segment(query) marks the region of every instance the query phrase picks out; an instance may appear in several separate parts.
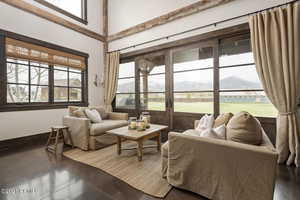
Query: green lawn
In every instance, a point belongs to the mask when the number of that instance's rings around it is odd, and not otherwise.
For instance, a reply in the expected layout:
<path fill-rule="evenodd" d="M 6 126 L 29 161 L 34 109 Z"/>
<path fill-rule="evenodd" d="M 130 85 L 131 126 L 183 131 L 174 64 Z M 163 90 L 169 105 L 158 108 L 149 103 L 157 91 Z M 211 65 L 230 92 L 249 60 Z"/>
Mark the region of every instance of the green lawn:
<path fill-rule="evenodd" d="M 228 112 L 236 113 L 242 111 L 247 111 L 250 113 L 255 116 L 268 117 L 274 117 L 277 115 L 277 111 L 271 104 L 263 103 L 221 103 L 220 107 L 220 111 L 221 113 Z M 181 103 L 176 103 L 174 104 L 174 108 L 175 112 L 180 112 L 201 113 L 212 113 L 213 111 L 213 103 L 209 102 L 189 103 L 183 103 L 179 102 Z M 165 105 L 164 103 L 156 102 L 149 102 L 149 110 L 165 110 Z"/>

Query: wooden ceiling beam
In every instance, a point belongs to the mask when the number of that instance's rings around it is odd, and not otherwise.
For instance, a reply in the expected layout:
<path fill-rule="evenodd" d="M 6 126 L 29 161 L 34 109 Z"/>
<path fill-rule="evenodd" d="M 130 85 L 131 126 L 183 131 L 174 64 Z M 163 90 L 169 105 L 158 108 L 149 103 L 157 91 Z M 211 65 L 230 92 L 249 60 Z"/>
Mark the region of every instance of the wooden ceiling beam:
<path fill-rule="evenodd" d="M 192 4 L 188 6 L 180 8 L 168 13 L 152 19 L 143 23 L 134 26 L 117 33 L 111 35 L 107 37 L 108 42 L 109 42 L 123 38 L 152 28 L 162 25 L 181 18 L 197 13 L 201 11 L 221 5 L 230 2 L 234 0 L 199 0 L 201 1 Z"/>
<path fill-rule="evenodd" d="M 22 10 L 30 13 L 39 17 L 43 18 L 47 20 L 65 27 L 97 40 L 104 42 L 106 41 L 106 37 L 95 32 L 89 30 L 71 22 L 61 17 L 55 15 L 45 10 L 35 6 L 22 0 L 0 0 L 0 2 L 2 2 Z"/>

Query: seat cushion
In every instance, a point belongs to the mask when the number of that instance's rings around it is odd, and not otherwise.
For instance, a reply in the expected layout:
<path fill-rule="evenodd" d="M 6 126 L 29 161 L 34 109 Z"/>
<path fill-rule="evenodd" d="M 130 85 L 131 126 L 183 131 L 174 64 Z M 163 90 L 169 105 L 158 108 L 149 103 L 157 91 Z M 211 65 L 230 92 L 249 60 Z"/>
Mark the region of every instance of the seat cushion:
<path fill-rule="evenodd" d="M 91 125 L 90 131 L 90 135 L 95 136 L 101 135 L 105 134 L 106 131 L 121 127 L 126 126 L 128 122 L 125 120 L 102 120 L 102 122 L 100 123 L 95 123 Z"/>
<path fill-rule="evenodd" d="M 262 128 L 258 120 L 253 116 L 247 112 L 243 111 L 242 112 L 235 114 L 230 120 L 227 125 L 226 133 L 227 135 L 227 140 L 248 144 L 259 145 L 262 143 Z"/>

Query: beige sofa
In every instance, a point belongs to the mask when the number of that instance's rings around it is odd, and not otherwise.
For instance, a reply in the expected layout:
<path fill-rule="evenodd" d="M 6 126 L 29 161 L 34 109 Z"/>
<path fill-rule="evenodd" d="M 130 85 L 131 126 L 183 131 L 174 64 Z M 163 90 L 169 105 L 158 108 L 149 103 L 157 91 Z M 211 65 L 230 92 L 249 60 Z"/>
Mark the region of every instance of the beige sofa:
<path fill-rule="evenodd" d="M 263 130 L 263 143 L 259 146 L 244 144 L 226 140 L 221 140 L 187 135 L 180 133 L 173 132 L 169 133 L 169 141 L 162 146 L 162 174 L 168 181 L 171 185 L 197 193 L 210 199 L 217 200 L 272 200 L 273 197 L 276 173 L 277 159 L 278 156 L 272 144 Z"/>
<path fill-rule="evenodd" d="M 116 143 L 116 139 L 113 135 L 106 134 L 106 131 L 117 128 L 127 125 L 128 115 L 127 113 L 119 113 L 113 112 L 105 113 L 105 119 L 103 119 L 101 123 L 92 123 L 89 119 L 82 117 L 77 117 L 72 114 L 74 107 L 69 108 L 69 115 L 63 117 L 63 125 L 68 126 L 71 133 L 71 136 L 73 140 L 74 146 L 75 146 L 83 150 L 94 150 L 105 147 L 112 144 Z M 96 108 L 99 110 L 97 106 Z"/>

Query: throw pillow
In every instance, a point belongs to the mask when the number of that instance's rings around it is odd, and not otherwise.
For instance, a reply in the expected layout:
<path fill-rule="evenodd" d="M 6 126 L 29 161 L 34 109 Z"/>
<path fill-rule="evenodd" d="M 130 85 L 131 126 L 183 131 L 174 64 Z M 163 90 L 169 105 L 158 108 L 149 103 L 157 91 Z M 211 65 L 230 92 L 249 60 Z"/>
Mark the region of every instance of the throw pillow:
<path fill-rule="evenodd" d="M 260 145 L 262 141 L 262 128 L 260 124 L 256 118 L 247 112 L 243 111 L 242 112 L 235 114 L 230 120 L 227 125 L 226 134 L 227 132 L 227 140 L 249 144 L 258 145 Z"/>
<path fill-rule="evenodd" d="M 200 136 L 202 137 L 206 137 L 218 139 L 222 139 L 225 140 L 226 130 L 226 128 L 224 124 L 216 128 L 210 128 L 203 131 L 202 131 Z"/>
<path fill-rule="evenodd" d="M 91 121 L 93 123 L 100 123 L 102 120 L 100 115 L 97 110 L 93 109 L 92 110 L 90 109 L 85 109 L 85 112 L 87 116 Z"/>
<path fill-rule="evenodd" d="M 212 128 L 214 123 L 214 119 L 213 115 L 206 115 L 208 114 L 205 115 L 201 118 L 197 127 L 196 126 L 196 130 L 201 132 L 206 129 Z"/>
<path fill-rule="evenodd" d="M 108 119 L 108 114 L 105 109 L 104 107 L 100 106 L 92 106 L 94 107 L 90 107 L 90 109 L 94 109 L 98 111 L 102 119 Z"/>
<path fill-rule="evenodd" d="M 230 112 L 228 113 L 224 113 L 219 115 L 215 120 L 214 125 L 213 127 L 215 128 L 221 126 L 223 124 L 227 125 L 227 124 L 229 121 L 233 116 L 234 115 Z"/>
<path fill-rule="evenodd" d="M 87 115 L 85 113 L 85 108 L 81 107 L 80 108 L 74 111 L 73 113 L 75 117 L 82 118 L 87 118 Z"/>
<path fill-rule="evenodd" d="M 200 131 L 194 130 L 195 129 L 190 129 L 183 132 L 184 135 L 194 136 L 198 136 L 198 138 L 201 134 Z"/>
<path fill-rule="evenodd" d="M 75 106 L 68 106 L 69 116 L 75 116 L 74 112 L 80 108 L 81 107 Z"/>

